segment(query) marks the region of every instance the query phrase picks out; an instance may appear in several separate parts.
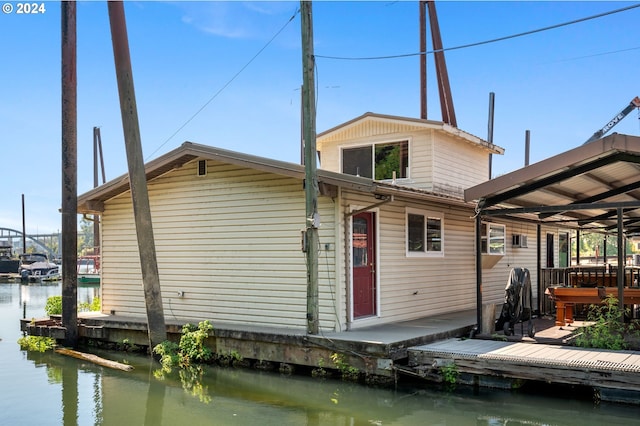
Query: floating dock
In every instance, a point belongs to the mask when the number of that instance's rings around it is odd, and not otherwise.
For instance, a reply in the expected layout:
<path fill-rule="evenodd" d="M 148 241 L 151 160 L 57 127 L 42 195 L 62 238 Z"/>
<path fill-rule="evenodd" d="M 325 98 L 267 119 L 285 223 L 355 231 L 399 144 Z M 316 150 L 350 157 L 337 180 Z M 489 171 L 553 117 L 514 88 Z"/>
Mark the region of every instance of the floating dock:
<path fill-rule="evenodd" d="M 497 335 L 469 337 L 475 323 L 475 310 L 341 332 L 332 332 L 310 335 L 301 330 L 213 323 L 214 327 L 206 343 L 213 352 L 221 355 L 232 354 L 245 360 L 292 366 L 332 368 L 332 354 L 342 354 L 345 365 L 356 368 L 368 378 L 370 383 L 395 383 L 402 374 L 434 382 L 443 382 L 445 367 L 451 366 L 457 373 L 456 384 L 501 388 L 517 388 L 529 381 L 557 384 L 583 386 L 592 389 L 595 400 L 625 403 L 640 405 L 640 351 L 612 351 L 580 348 L 568 345 L 577 327 L 556 327 L 552 318 L 536 320 L 536 336 L 532 338 L 518 334 L 520 326 L 515 327 L 516 335 L 507 337 Z M 133 344 L 147 346 L 148 342 L 146 321 L 136 318 L 83 312 L 79 317 L 79 334 L 82 338 L 105 342 L 116 343 L 126 340 Z M 56 318 L 38 320 L 21 320 L 21 328 L 25 333 L 64 339 L 65 330 Z M 169 338 L 177 342 L 185 322 L 168 320 L 166 324 Z"/>

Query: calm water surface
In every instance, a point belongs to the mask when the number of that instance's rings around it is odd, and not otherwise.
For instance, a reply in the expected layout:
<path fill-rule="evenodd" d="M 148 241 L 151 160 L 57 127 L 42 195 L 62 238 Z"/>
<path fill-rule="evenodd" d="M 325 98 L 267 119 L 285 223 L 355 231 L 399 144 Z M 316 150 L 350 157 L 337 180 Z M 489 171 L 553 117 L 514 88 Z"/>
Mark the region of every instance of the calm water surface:
<path fill-rule="evenodd" d="M 185 426 L 208 425 L 406 425 L 623 425 L 640 424 L 640 409 L 635 407 L 593 403 L 561 396 L 549 397 L 502 391 L 459 389 L 450 392 L 428 388 L 426 384 L 402 387 L 396 390 L 375 389 L 336 380 L 325 380 L 240 369 L 206 368 L 194 375 L 174 373 L 160 380 L 153 375 L 160 366 L 148 357 L 121 353 L 99 353 L 105 357 L 135 366 L 132 372 L 117 371 L 53 353 L 40 354 L 23 352 L 16 343 L 20 336 L 19 321 L 25 309 L 27 318 L 43 316 L 47 297 L 61 294 L 60 284 L 45 285 L 35 284 L 0 283 L 0 425 L 176 425 Z M 98 293 L 97 287 L 83 287 L 78 290 L 79 302 L 90 302 Z"/>

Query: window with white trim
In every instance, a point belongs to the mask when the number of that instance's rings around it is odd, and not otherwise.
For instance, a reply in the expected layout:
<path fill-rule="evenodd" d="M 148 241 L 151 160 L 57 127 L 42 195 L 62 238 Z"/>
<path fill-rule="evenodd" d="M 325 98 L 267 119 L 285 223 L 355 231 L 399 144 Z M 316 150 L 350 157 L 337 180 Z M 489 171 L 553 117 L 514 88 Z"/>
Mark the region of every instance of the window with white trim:
<path fill-rule="evenodd" d="M 407 140 L 397 142 L 390 142 L 367 145 L 351 148 L 344 148 L 342 151 L 342 173 L 371 178 L 378 180 L 385 180 L 392 179 L 395 173 L 395 178 L 408 178 L 409 144 Z"/>
<path fill-rule="evenodd" d="M 485 254 L 496 255 L 504 255 L 505 253 L 506 226 L 501 224 L 483 222 L 481 228 L 481 252 Z"/>
<path fill-rule="evenodd" d="M 441 256 L 444 254 L 443 217 L 443 213 L 407 208 L 406 211 L 406 250 L 407 256 Z"/>

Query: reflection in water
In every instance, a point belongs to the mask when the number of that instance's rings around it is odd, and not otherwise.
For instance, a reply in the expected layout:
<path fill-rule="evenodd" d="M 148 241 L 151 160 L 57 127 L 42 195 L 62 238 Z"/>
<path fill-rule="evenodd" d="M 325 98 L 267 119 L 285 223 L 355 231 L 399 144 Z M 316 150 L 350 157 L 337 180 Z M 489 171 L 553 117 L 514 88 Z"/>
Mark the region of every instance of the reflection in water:
<path fill-rule="evenodd" d="M 405 387 L 395 390 L 371 388 L 352 383 L 299 376 L 286 376 L 271 372 L 203 366 L 187 370 L 176 369 L 157 378 L 153 375 L 161 366 L 150 357 L 134 354 L 90 350 L 101 356 L 135 366 L 132 372 L 112 370 L 84 361 L 51 353 L 28 353 L 21 351 L 16 343 L 19 336 L 19 328 L 21 288 L 1 284 L 0 300 L 14 299 L 12 303 L 0 305 L 0 425 L 102 425 L 115 426 L 138 425 L 222 425 L 475 425 L 608 425 L 637 423 L 638 407 L 604 405 L 594 406 L 592 402 L 571 399 L 571 394 L 548 397 L 506 391 L 460 388 L 450 392 L 443 392 L 422 383 L 416 387 Z M 24 295 L 29 297 L 27 307 L 28 315 L 40 318 L 43 314 L 43 308 L 51 289 L 30 285 Z"/>
<path fill-rule="evenodd" d="M 66 426 L 74 426 L 78 425 L 78 370 L 70 366 L 67 368 L 62 368 L 62 401 L 63 423 Z"/>

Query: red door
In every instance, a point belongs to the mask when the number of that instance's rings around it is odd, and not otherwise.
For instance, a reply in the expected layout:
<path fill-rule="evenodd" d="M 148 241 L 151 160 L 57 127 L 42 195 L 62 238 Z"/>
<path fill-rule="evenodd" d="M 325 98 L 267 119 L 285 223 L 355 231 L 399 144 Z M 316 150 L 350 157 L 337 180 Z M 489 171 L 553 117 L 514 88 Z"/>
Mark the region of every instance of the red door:
<path fill-rule="evenodd" d="M 353 293 L 353 313 L 354 319 L 364 317 L 376 315 L 376 293 L 375 234 L 375 214 L 371 212 L 364 212 L 353 216 L 352 221 L 352 259 Z"/>

